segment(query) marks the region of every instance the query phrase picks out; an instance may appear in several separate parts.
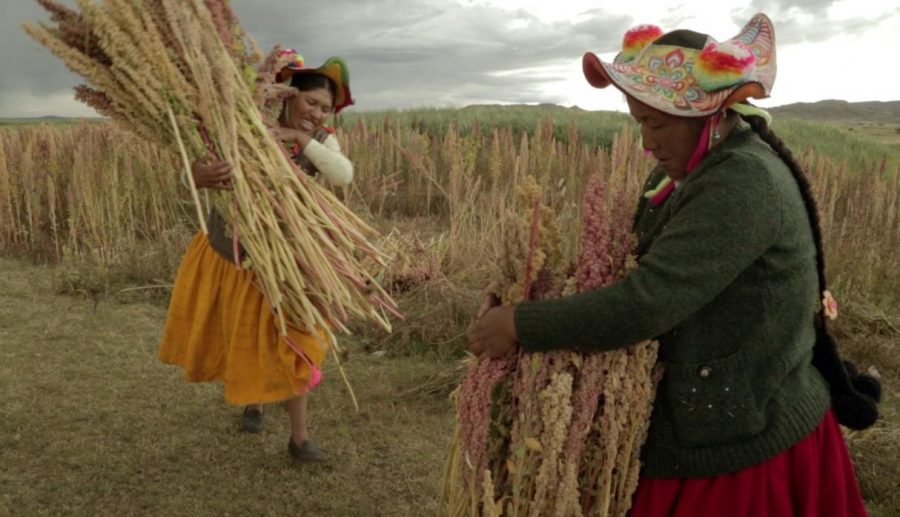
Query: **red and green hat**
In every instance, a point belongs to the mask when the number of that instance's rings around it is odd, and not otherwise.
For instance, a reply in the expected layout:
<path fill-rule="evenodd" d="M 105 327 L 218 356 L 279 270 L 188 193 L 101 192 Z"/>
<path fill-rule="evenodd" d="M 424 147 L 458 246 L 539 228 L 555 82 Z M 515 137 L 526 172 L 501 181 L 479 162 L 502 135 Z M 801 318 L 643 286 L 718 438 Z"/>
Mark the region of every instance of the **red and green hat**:
<path fill-rule="evenodd" d="M 288 81 L 295 74 L 303 73 L 324 75 L 336 84 L 336 93 L 334 101 L 334 113 L 338 113 L 347 106 L 354 104 L 349 85 L 349 75 L 347 66 L 342 58 L 335 56 L 328 58 L 324 64 L 317 68 L 307 68 L 302 55 L 294 49 L 281 49 L 278 57 L 290 56 L 290 61 L 279 73 L 277 79 L 282 82 Z"/>
<path fill-rule="evenodd" d="M 752 18 L 737 35 L 723 42 L 718 42 L 710 36 L 687 30 L 677 30 L 665 34 L 656 26 L 642 25 L 629 30 L 624 36 L 622 50 L 611 63 L 604 62 L 590 51 L 583 56 L 583 71 L 588 82 L 598 89 L 611 85 L 648 106 L 673 115 L 687 117 L 704 117 L 751 97 L 764 98 L 769 96 L 775 79 L 776 67 L 774 30 L 771 21 L 765 14 L 759 13 Z"/>

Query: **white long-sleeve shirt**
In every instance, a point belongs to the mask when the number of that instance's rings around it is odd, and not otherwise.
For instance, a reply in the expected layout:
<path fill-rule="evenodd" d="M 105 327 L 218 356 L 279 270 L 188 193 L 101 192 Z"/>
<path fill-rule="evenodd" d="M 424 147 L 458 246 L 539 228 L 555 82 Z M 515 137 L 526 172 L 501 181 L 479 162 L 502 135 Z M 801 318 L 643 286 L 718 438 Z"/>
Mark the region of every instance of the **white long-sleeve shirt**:
<path fill-rule="evenodd" d="M 302 152 L 313 164 L 326 181 L 335 186 L 346 186 L 353 180 L 353 166 L 349 159 L 342 153 L 338 139 L 332 134 L 327 137 L 323 143 L 313 139 L 306 145 Z"/>

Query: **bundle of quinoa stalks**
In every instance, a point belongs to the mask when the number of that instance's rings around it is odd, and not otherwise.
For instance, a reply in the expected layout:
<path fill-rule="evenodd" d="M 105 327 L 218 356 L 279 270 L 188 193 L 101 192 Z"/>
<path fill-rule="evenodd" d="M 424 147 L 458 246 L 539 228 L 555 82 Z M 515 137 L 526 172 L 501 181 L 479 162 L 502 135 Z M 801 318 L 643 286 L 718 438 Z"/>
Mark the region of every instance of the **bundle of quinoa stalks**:
<path fill-rule="evenodd" d="M 602 354 L 567 351 L 519 353 L 499 359 L 482 358 L 471 362 L 457 393 L 457 419 L 441 496 L 440 515 L 455 516 L 626 516 L 638 481 L 640 449 L 645 439 L 652 405 L 661 371 L 656 365 L 658 343 L 649 341 Z M 506 306 L 528 300 L 551 299 L 612 284 L 634 267 L 635 238 L 630 232 L 629 207 L 622 194 L 610 199 L 599 176 L 592 177 L 585 196 L 581 234 L 581 251 L 575 263 L 566 265 L 562 251 L 560 230 L 554 211 L 542 204 L 539 184 L 529 175 L 519 189 L 517 204 L 502 221 L 506 237 L 497 277 L 489 291 Z"/>

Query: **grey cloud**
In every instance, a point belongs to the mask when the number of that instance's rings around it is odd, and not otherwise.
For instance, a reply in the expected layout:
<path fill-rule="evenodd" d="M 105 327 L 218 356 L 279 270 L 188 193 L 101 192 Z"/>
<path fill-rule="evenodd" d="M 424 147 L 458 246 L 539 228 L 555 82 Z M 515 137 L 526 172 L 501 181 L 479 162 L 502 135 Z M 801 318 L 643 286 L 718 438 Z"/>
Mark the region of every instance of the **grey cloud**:
<path fill-rule="evenodd" d="M 756 12 L 765 12 L 774 21 L 777 44 L 783 45 L 806 42 L 821 42 L 842 34 L 855 34 L 863 32 L 878 24 L 884 17 L 900 14 L 900 7 L 886 8 L 882 15 L 873 17 L 859 17 L 846 20 L 835 21 L 827 19 L 827 10 L 836 0 L 754 0 L 747 8 L 734 10 L 732 20 L 739 25 L 743 25 Z M 813 22 L 809 22 L 809 16 L 813 16 Z"/>
<path fill-rule="evenodd" d="M 73 86 L 81 82 L 76 74 L 69 71 L 55 56 L 28 37 L 21 28 L 21 24 L 26 21 L 47 20 L 46 12 L 34 1 L 14 0 L 0 0 L 2 4 L 2 15 L 0 15 L 0 116 L 18 110 L 20 106 L 11 105 L 13 94 L 29 93 L 42 97 L 69 92 Z M 73 0 L 63 0 L 62 4 L 75 5 Z"/>
<path fill-rule="evenodd" d="M 751 8 L 760 11 L 766 12 L 772 10 L 787 11 L 793 8 L 812 14 L 825 14 L 825 11 L 837 1 L 835 0 L 754 0 L 751 4 Z"/>
<path fill-rule="evenodd" d="M 479 5 L 464 5 L 438 0 L 387 0 L 383 1 L 339 0 L 306 3 L 284 0 L 261 2 L 232 2 L 242 25 L 265 53 L 276 44 L 298 48 L 313 66 L 334 54 L 347 59 L 355 98 L 359 109 L 476 102 L 560 102 L 562 96 L 541 92 L 541 83 L 555 77 L 534 78 L 514 73 L 497 76 L 496 72 L 570 63 L 586 51 L 613 52 L 618 49 L 623 32 L 634 23 L 628 16 L 612 15 L 600 9 L 582 13 L 582 22 L 543 22 L 526 12 Z M 81 81 L 52 55 L 27 38 L 18 26 L 24 20 L 47 20 L 46 14 L 30 0 L 4 0 L 4 13 L 0 25 L 0 64 L 3 70 L 15 70 L 15 74 L 4 74 L 0 80 L 0 117 L 12 108 L 5 103 L 10 93 L 27 90 L 41 96 L 65 91 Z"/>
<path fill-rule="evenodd" d="M 267 49 L 279 42 L 298 47 L 312 65 L 322 61 L 330 54 L 341 54 L 348 62 L 354 94 L 361 109 L 418 105 L 481 102 L 559 102 L 560 96 L 541 92 L 539 85 L 516 74 L 496 76 L 496 72 L 571 62 L 587 50 L 612 51 L 617 49 L 622 34 L 632 21 L 628 17 L 612 16 L 600 10 L 592 11 L 585 21 L 546 23 L 521 10 L 510 11 L 482 5 L 464 6 L 436 1 L 417 2 L 393 0 L 374 5 L 344 0 L 336 0 L 301 17 L 278 1 L 264 15 L 241 4 L 234 4 L 244 26 L 256 37 L 262 48 Z"/>
<path fill-rule="evenodd" d="M 590 50 L 597 52 L 614 52 L 620 50 L 624 32 L 636 24 L 632 17 L 614 16 L 597 10 L 589 12 L 592 17 L 584 21 L 573 24 L 572 29 L 572 34 L 577 35 L 589 40 L 590 44 Z M 640 23 L 640 19 L 635 22 Z"/>

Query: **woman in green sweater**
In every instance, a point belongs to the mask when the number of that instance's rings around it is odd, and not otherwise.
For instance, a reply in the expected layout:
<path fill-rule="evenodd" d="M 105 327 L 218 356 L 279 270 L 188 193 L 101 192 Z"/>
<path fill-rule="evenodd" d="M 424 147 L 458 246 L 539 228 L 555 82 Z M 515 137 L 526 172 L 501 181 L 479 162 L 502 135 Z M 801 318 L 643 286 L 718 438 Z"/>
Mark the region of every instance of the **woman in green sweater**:
<path fill-rule="evenodd" d="M 768 114 L 746 103 L 746 99 L 768 97 L 775 77 L 774 32 L 769 18 L 759 13 L 734 37 L 721 43 L 694 31 L 678 30 L 664 34 L 655 26 L 640 26 L 625 34 L 623 49 L 611 64 L 600 61 L 592 52 L 585 55 L 583 65 L 588 82 L 599 89 L 612 85 L 625 93 L 631 114 L 640 126 L 644 148 L 658 160 L 639 205 L 634 228 L 639 240 L 637 269 L 610 287 L 559 299 L 489 309 L 472 327 L 469 346 L 474 353 L 498 358 L 520 347 L 529 352 L 571 347 L 602 352 L 654 338 L 660 342 L 659 355 L 665 367 L 642 456 L 643 468 L 631 515 L 861 516 L 865 511 L 838 422 L 857 429 L 871 425 L 877 417 L 878 382 L 867 376 L 849 376 L 824 325 L 833 302 L 826 290 L 818 215 L 808 182 L 790 152 L 768 127 Z"/>

